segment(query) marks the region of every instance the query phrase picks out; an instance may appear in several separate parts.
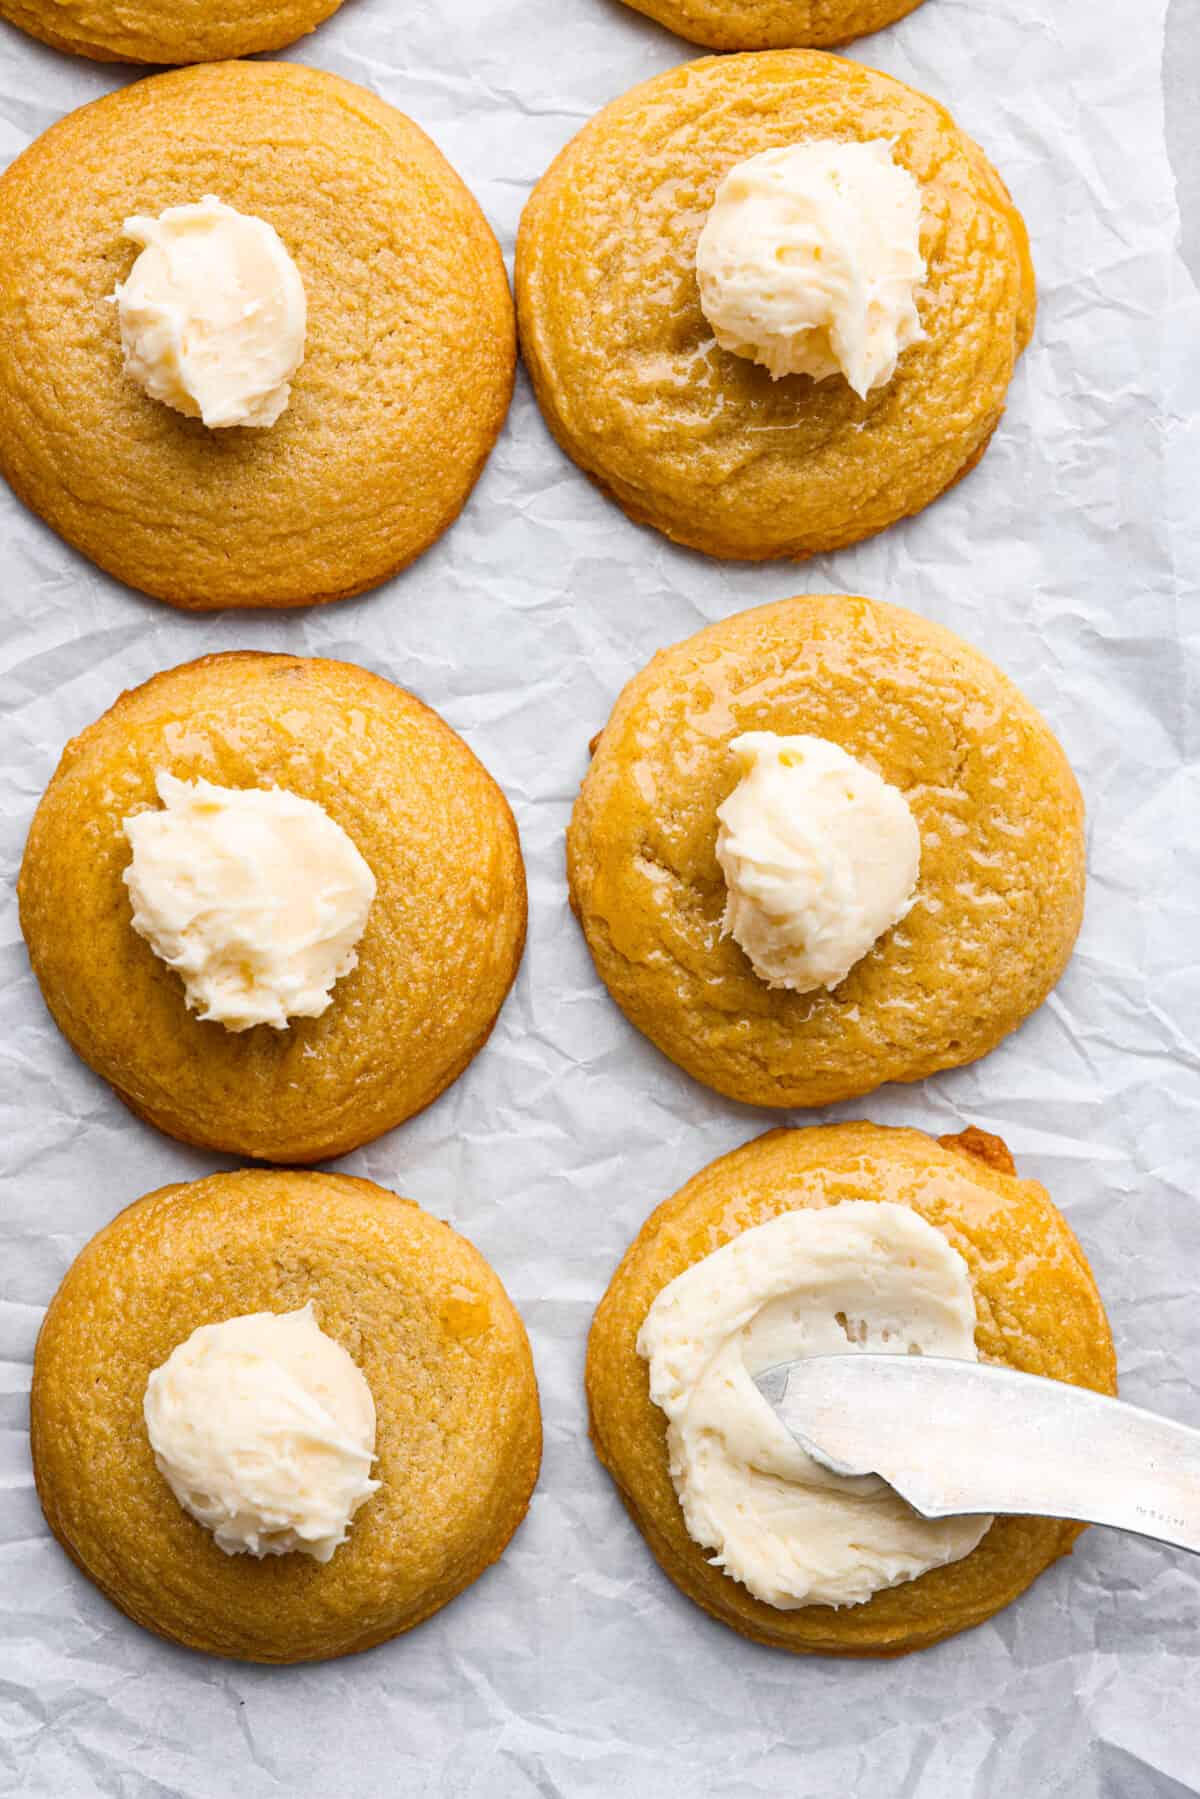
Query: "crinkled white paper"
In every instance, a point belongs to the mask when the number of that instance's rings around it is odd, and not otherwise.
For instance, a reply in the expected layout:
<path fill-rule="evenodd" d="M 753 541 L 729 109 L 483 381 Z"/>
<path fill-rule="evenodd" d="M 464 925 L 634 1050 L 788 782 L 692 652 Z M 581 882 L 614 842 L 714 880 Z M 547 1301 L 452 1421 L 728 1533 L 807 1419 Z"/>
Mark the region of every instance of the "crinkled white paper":
<path fill-rule="evenodd" d="M 108 581 L 0 492 L 3 913 L 0 1044 L 0 1792 L 30 1796 L 379 1799 L 758 1796 L 1139 1799 L 1200 1791 L 1200 1561 L 1100 1530 L 990 1625 L 899 1664 L 804 1660 L 753 1647 L 699 1613 L 658 1572 L 587 1445 L 581 1373 L 591 1309 L 644 1215 L 706 1161 L 778 1120 L 702 1091 L 633 1034 L 599 986 L 566 903 L 561 840 L 591 736 L 623 683 L 659 647 L 737 609 L 804 589 L 860 592 L 905 603 L 951 625 L 993 656 L 1050 716 L 1078 769 L 1090 808 L 1091 882 L 1087 923 L 1070 971 L 1038 1016 L 982 1064 L 840 1110 L 944 1132 L 970 1121 L 1004 1134 L 1023 1171 L 1046 1182 L 1083 1241 L 1110 1307 L 1127 1397 L 1200 1425 L 1200 1020 L 1199 649 L 1200 300 L 1183 264 L 1161 101 L 1165 0 L 933 0 L 853 52 L 944 100 L 994 157 L 1029 220 L 1042 308 L 1002 426 L 979 471 L 926 513 L 863 547 L 797 569 L 711 563 L 627 522 L 552 446 L 522 379 L 506 431 L 464 516 L 439 546 L 385 590 L 310 614 L 184 617 Z M 32 1488 L 26 1430 L 30 1363 L 41 1312 L 76 1251 L 120 1206 L 149 1189 L 214 1165 L 136 1122 L 49 1026 L 21 945 L 11 888 L 30 815 L 65 741 L 130 685 L 204 651 L 255 646 L 356 659 L 414 689 L 464 734 L 511 796 L 521 828 L 531 883 L 531 940 L 518 984 L 486 1053 L 430 1112 L 344 1163 L 450 1218 L 491 1258 L 529 1322 L 547 1423 L 544 1473 L 528 1520 L 500 1565 L 430 1624 L 364 1657 L 296 1670 L 262 1670 L 179 1652 L 126 1622 L 73 1567 L 46 1533 Z M 369 85 L 426 127 L 473 188 L 510 252 L 523 199 L 554 153 L 604 101 L 693 52 L 612 0 L 352 0 L 293 55 Z M 47 51 L 0 25 L 0 162 L 76 105 L 134 77 Z"/>

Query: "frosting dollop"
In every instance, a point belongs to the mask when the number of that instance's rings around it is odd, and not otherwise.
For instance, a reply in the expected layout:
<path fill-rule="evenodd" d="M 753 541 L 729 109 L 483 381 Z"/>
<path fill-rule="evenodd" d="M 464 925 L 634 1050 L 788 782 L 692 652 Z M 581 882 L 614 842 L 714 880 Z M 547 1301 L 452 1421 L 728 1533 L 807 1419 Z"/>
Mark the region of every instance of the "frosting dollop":
<path fill-rule="evenodd" d="M 155 782 L 163 807 L 126 816 L 122 827 L 134 853 L 124 875 L 133 906 L 132 925 L 163 960 L 183 977 L 188 1005 L 203 1018 L 239 1032 L 263 1023 L 285 1030 L 291 1017 L 320 1017 L 330 1004 L 333 985 L 357 965 L 356 949 L 377 889 L 374 874 L 348 835 L 319 804 L 283 789 L 227 789 L 204 780 L 184 781 L 160 771 Z"/>
<path fill-rule="evenodd" d="M 207 195 L 197 203 L 169 207 L 157 218 L 135 216 L 124 220 L 124 235 L 143 247 L 128 277 L 115 292 L 127 373 L 153 398 L 213 428 L 273 425 L 289 403 L 291 379 L 303 360 L 307 321 L 306 296 L 300 272 L 273 226 Z"/>
<path fill-rule="evenodd" d="M 940 1232 L 908 1208 L 889 1201 L 848 1201 L 820 1209 L 795 1209 L 744 1232 L 676 1277 L 655 1299 L 638 1334 L 637 1352 L 648 1361 L 651 1399 L 666 1413 L 670 1471 L 689 1534 L 756 1597 L 784 1611 L 811 1604 L 846 1606 L 969 1554 L 993 1522 L 988 1516 L 924 1520 L 877 1476 L 847 1477 L 833 1473 L 802 1450 L 753 1384 L 753 1376 L 779 1363 L 812 1355 L 860 1352 L 919 1353 L 976 1361 L 974 1299 L 966 1263 Z"/>
<path fill-rule="evenodd" d="M 773 377 L 805 373 L 817 382 L 841 373 L 860 398 L 892 379 L 900 353 L 923 337 L 914 292 L 926 273 L 920 249 L 921 193 L 913 175 L 894 161 L 890 142 L 818 140 L 764 151 L 733 167 L 720 184 L 697 243 L 696 262 L 702 308 L 720 346 L 765 366 Z"/>
<path fill-rule="evenodd" d="M 186 1512 L 211 1531 L 223 1552 L 261 1557 L 299 1551 L 324 1564 L 344 1540 L 353 1516 L 380 1484 L 369 1476 L 375 1454 L 376 1412 L 368 1382 L 345 1349 L 319 1329 L 311 1303 L 294 1312 L 248 1314 L 196 1329 L 149 1377 L 143 1401 L 144 1419 L 157 1466 Z"/>
<path fill-rule="evenodd" d="M 922 848 L 917 823 L 903 794 L 835 744 L 814 736 L 756 732 L 741 735 L 729 745 L 740 765 L 741 779 L 718 810 L 717 854 L 728 889 L 722 931 L 734 937 L 766 984 L 802 992 L 837 986 L 884 932 L 904 917 L 914 898 Z"/>

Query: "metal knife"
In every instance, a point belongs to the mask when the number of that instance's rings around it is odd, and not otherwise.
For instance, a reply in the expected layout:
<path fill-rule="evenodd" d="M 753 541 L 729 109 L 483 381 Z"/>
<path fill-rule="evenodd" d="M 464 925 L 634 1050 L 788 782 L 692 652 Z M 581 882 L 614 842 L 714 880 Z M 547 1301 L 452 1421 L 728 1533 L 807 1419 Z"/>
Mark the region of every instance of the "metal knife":
<path fill-rule="evenodd" d="M 925 1518 L 986 1513 L 1040 1515 L 1108 1525 L 1200 1554 L 1200 1431 L 1077 1386 L 997 1366 L 916 1355 L 884 1355 L 855 1352 L 782 1363 L 756 1376 L 755 1384 L 799 1445 L 837 1474 L 877 1474 Z"/>

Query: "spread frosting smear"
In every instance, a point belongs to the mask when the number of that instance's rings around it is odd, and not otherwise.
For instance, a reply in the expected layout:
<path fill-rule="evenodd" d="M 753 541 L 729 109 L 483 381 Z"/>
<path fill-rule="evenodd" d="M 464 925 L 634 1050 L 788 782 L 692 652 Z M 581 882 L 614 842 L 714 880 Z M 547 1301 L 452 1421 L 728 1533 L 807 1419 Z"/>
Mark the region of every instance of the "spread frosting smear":
<path fill-rule="evenodd" d="M 927 271 L 920 251 L 921 195 L 915 178 L 893 159 L 891 142 L 818 140 L 765 151 L 733 167 L 721 182 L 697 243 L 696 263 L 702 308 L 720 347 L 763 365 L 774 378 L 802 373 L 817 381 L 841 374 L 860 397 L 891 380 L 901 353 L 924 336 L 914 296 Z"/>
<path fill-rule="evenodd" d="M 848 1201 L 821 1209 L 798 1209 L 751 1228 L 682 1273 L 657 1296 L 638 1335 L 638 1353 L 649 1362 L 650 1395 L 667 1416 L 670 1469 L 688 1531 L 722 1568 L 761 1601 L 785 1611 L 811 1604 L 848 1606 L 969 1554 L 993 1522 L 987 1516 L 924 1520 L 876 1476 L 837 1476 L 800 1449 L 753 1384 L 753 1376 L 776 1364 L 811 1355 L 863 1352 L 935 1355 L 975 1361 L 975 1305 L 966 1263 L 940 1232 L 908 1208 L 888 1202 Z"/>
<path fill-rule="evenodd" d="M 210 194 L 197 203 L 168 208 L 157 218 L 137 216 L 124 220 L 124 235 L 143 247 L 127 279 L 115 292 L 127 372 L 151 397 L 213 428 L 273 426 L 288 404 L 291 379 L 303 360 L 308 306 L 300 272 L 274 228 L 265 220 L 242 214 Z"/>
<path fill-rule="evenodd" d="M 183 977 L 188 1005 L 204 1019 L 238 1032 L 263 1023 L 285 1030 L 291 1017 L 320 1017 L 331 1003 L 333 985 L 357 965 L 357 949 L 377 889 L 374 874 L 348 835 L 317 803 L 282 789 L 227 789 L 204 780 L 184 781 L 160 771 L 155 780 L 162 808 L 128 816 L 122 824 L 133 853 L 124 877 L 133 906 L 132 925 L 163 960 Z"/>
<path fill-rule="evenodd" d="M 375 1453 L 376 1415 L 370 1386 L 345 1349 L 321 1331 L 310 1304 L 289 1314 L 253 1313 L 196 1329 L 149 1377 L 143 1403 L 144 1418 L 157 1465 L 184 1510 L 211 1531 L 223 1552 L 263 1557 L 299 1551 L 324 1564 L 345 1538 L 352 1518 L 380 1484 L 369 1476 Z"/>
<path fill-rule="evenodd" d="M 740 735 L 729 745 L 742 773 L 738 785 L 718 809 L 717 855 L 728 887 L 722 927 L 742 948 L 767 985 L 803 992 L 837 986 L 880 937 L 904 917 L 913 902 L 920 866 L 920 832 L 904 795 L 838 746 L 818 737 L 757 732 Z"/>

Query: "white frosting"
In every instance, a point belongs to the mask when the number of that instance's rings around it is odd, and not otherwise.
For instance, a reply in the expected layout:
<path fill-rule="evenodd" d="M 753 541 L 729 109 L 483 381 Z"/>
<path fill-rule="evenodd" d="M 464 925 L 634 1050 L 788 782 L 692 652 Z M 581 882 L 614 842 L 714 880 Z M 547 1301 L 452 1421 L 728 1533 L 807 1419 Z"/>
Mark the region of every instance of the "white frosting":
<path fill-rule="evenodd" d="M 925 1521 L 877 1476 L 845 1477 L 833 1473 L 802 1451 L 753 1384 L 753 1376 L 776 1364 L 815 1354 L 920 1352 L 975 1361 L 975 1305 L 966 1264 L 940 1232 L 906 1207 L 887 1202 L 849 1201 L 819 1210 L 799 1208 L 746 1231 L 678 1276 L 658 1295 L 642 1326 L 636 1348 L 649 1363 L 651 1398 L 667 1414 L 670 1469 L 689 1534 L 757 1598 L 784 1611 L 812 1603 L 843 1607 L 965 1556 L 979 1543 L 993 1520 L 976 1516 Z"/>
<path fill-rule="evenodd" d="M 283 1315 L 261 1312 L 198 1328 L 149 1377 L 143 1403 L 145 1423 L 158 1467 L 184 1510 L 212 1532 L 218 1546 L 227 1554 L 280 1555 L 297 1550 L 324 1564 L 345 1539 L 352 1517 L 380 1484 L 369 1476 L 375 1453 L 376 1415 L 370 1388 L 348 1352 L 319 1329 L 311 1305 Z"/>
<path fill-rule="evenodd" d="M 291 379 L 303 360 L 307 320 L 306 296 L 299 270 L 273 227 L 260 218 L 244 215 L 209 194 L 198 203 L 170 207 L 156 219 L 138 216 L 124 220 L 124 234 L 143 247 L 126 282 L 115 290 L 126 369 L 149 396 L 212 427 L 273 425 L 288 404 Z"/>
<path fill-rule="evenodd" d="M 891 379 L 901 352 L 923 337 L 914 292 L 926 273 L 920 250 L 921 193 L 913 176 L 893 160 L 889 141 L 848 142 L 820 140 L 762 152 L 733 167 L 721 183 L 698 241 L 696 261 L 702 307 L 720 346 L 765 366 L 773 377 L 803 373 L 818 381 L 840 373 L 860 397 Z"/>
<path fill-rule="evenodd" d="M 884 932 L 904 917 L 912 904 L 919 872 L 921 849 L 919 829 L 903 794 L 836 745 L 821 738 L 759 732 L 741 735 L 729 745 L 741 765 L 741 780 L 718 810 L 717 854 L 728 889 L 722 931 L 733 936 L 765 983 L 801 992 L 837 986 Z"/>
<path fill-rule="evenodd" d="M 282 789 L 227 789 L 203 780 L 187 782 L 160 771 L 155 782 L 164 809 L 133 814 L 122 822 L 134 855 L 124 875 L 133 906 L 133 927 L 165 962 L 183 976 L 188 1004 L 204 1018 L 237 1032 L 265 1023 L 284 1030 L 292 1017 L 318 1017 L 330 1006 L 332 985 L 357 965 L 356 951 L 376 890 L 375 876 L 345 831 L 316 803 Z"/>

